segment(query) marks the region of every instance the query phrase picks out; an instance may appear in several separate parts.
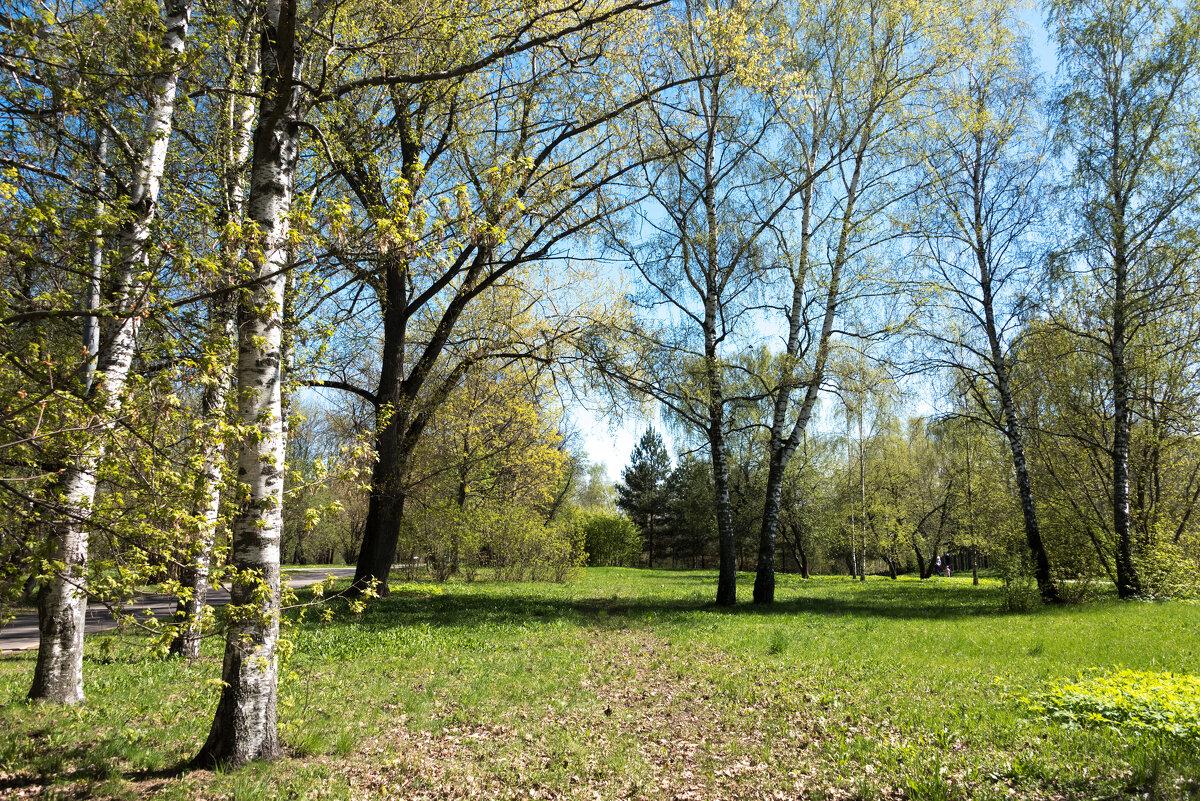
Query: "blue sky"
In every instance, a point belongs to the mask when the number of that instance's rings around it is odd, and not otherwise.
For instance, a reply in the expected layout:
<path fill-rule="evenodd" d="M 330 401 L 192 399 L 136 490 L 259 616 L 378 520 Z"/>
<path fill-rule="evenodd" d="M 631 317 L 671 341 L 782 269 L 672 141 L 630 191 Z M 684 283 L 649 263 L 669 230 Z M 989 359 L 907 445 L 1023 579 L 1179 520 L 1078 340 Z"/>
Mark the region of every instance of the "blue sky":
<path fill-rule="evenodd" d="M 668 447 L 675 453 L 673 438 L 656 413 L 649 417 L 630 415 L 614 420 L 607 418 L 593 410 L 577 407 L 571 413 L 572 421 L 581 438 L 581 446 L 587 453 L 590 461 L 605 463 L 611 481 L 619 479 L 622 469 L 627 463 L 638 438 L 652 425 L 661 433 Z M 1026 5 L 1019 18 L 1028 26 L 1032 53 L 1044 76 L 1047 87 L 1053 83 L 1057 58 L 1044 26 L 1044 12 L 1041 5 L 1035 3 Z"/>

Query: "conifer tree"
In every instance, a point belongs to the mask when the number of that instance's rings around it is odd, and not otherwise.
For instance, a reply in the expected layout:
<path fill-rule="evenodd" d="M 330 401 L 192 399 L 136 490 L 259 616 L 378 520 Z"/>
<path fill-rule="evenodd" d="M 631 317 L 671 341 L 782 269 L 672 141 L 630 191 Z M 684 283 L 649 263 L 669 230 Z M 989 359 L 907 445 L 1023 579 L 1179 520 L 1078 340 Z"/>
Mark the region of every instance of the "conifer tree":
<path fill-rule="evenodd" d="M 622 471 L 621 481 L 616 487 L 618 508 L 625 512 L 641 530 L 648 547 L 649 565 L 653 567 L 657 543 L 656 535 L 664 529 L 668 516 L 669 504 L 668 481 L 671 471 L 671 459 L 660 435 L 650 427 L 643 435 L 631 454 L 630 465 Z"/>

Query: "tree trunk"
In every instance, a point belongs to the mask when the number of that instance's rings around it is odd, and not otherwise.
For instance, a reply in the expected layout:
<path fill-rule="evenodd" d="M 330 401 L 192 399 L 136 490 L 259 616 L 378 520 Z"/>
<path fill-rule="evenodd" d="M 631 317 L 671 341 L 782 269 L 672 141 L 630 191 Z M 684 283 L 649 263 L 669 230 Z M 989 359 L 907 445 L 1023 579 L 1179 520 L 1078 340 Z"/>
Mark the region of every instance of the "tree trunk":
<path fill-rule="evenodd" d="M 768 470 L 764 508 L 760 530 L 759 547 L 755 581 L 753 591 L 753 602 L 757 604 L 769 604 L 774 602 L 775 583 L 775 553 L 782 493 L 783 477 L 790 454 L 786 454 L 783 448 L 772 448 Z M 773 429 L 771 440 L 775 441 L 775 433 Z"/>
<path fill-rule="evenodd" d="M 98 223 L 90 241 L 88 288 L 86 307 L 89 311 L 99 310 L 101 305 L 105 233 L 102 226 Z M 87 359 L 85 370 L 85 393 L 90 393 L 93 386 L 100 346 L 101 330 L 100 318 L 96 316 L 84 317 L 83 333 L 82 337 Z M 96 136 L 96 173 L 95 178 L 98 194 L 94 210 L 97 220 L 103 218 L 104 206 L 101 198 L 105 179 L 104 172 L 107 162 L 107 151 L 108 135 L 104 128 L 100 127 Z"/>
<path fill-rule="evenodd" d="M 187 590 L 177 605 L 176 618 L 180 627 L 170 647 L 170 654 L 194 660 L 199 657 L 203 615 L 207 602 L 210 569 L 220 509 L 222 475 L 225 463 L 225 416 L 232 375 L 231 359 L 237 339 L 235 320 L 227 309 L 221 309 L 217 318 L 220 328 L 216 357 L 218 362 L 212 381 L 205 389 L 201 404 L 201 415 L 204 422 L 203 466 L 196 482 L 198 536 L 190 548 L 181 578 L 181 585 Z"/>
<path fill-rule="evenodd" d="M 922 552 L 914 536 L 912 543 L 916 557 L 919 571 L 919 577 L 923 580 L 929 578 L 932 572 L 933 565 L 932 560 L 927 564 Z"/>
<path fill-rule="evenodd" d="M 405 497 L 404 488 L 407 459 L 402 437 L 407 421 L 408 404 L 403 387 L 406 328 L 405 310 L 407 299 L 404 272 L 394 260 L 389 260 L 385 275 L 383 342 L 381 370 L 375 398 L 377 460 L 373 468 L 363 540 L 357 562 L 353 586 L 364 589 L 373 584 L 378 595 L 387 595 L 390 570 L 394 559 L 402 521 Z"/>
<path fill-rule="evenodd" d="M 1008 365 L 1003 352 L 995 317 L 991 267 L 989 259 L 990 248 L 985 238 L 985 182 L 981 171 L 982 157 L 982 138 L 976 135 L 976 165 L 972 175 L 974 236 L 973 246 L 978 268 L 985 324 L 992 360 L 992 366 L 1004 416 L 1005 434 L 1009 442 L 1022 512 L 1027 544 L 1034 562 L 1037 585 L 1043 602 L 1050 603 L 1059 601 L 1057 589 L 1053 582 L 1050 561 L 1041 534 L 1036 512 L 1032 482 L 1025 454 L 1023 438 L 1012 393 Z"/>
<path fill-rule="evenodd" d="M 754 603 L 772 603 L 774 599 L 774 555 L 784 472 L 806 429 L 824 380 L 840 295 L 840 280 L 848 255 L 848 247 L 853 227 L 853 217 L 866 150 L 872 135 L 872 114 L 866 117 L 854 155 L 854 165 L 847 191 L 838 245 L 831 269 L 822 324 L 812 371 L 805 384 L 805 396 L 795 422 L 787 436 L 783 436 L 785 418 L 795 381 L 793 365 L 786 368 L 775 399 L 770 446 L 771 455 L 759 542 L 759 559 L 754 591 Z M 811 188 L 804 192 L 801 237 L 801 261 L 793 287 L 793 298 L 789 313 L 789 334 L 786 353 L 795 358 L 799 353 L 802 340 L 803 288 L 807 276 L 812 194 Z"/>
<path fill-rule="evenodd" d="M 716 603 L 720 606 L 733 606 L 736 602 L 736 574 L 737 566 L 736 543 L 733 528 L 729 485 L 728 468 L 723 437 L 723 415 L 719 415 L 709 432 L 714 475 L 715 502 L 718 527 L 719 551 L 719 571 Z"/>
<path fill-rule="evenodd" d="M 705 220 L 703 314 L 702 326 L 704 339 L 705 371 L 707 398 L 707 433 L 714 478 L 714 500 L 718 529 L 719 570 L 716 603 L 720 606 L 733 606 L 736 602 L 737 544 L 733 526 L 728 463 L 724 435 L 724 417 L 725 405 L 722 378 L 718 361 L 718 344 L 720 340 L 718 305 L 723 285 L 724 272 L 721 267 L 717 241 L 718 225 L 716 194 L 716 146 L 720 115 L 720 91 L 715 81 L 711 87 L 705 122 L 707 127 L 705 143 L 703 201 Z"/>
<path fill-rule="evenodd" d="M 129 196 L 130 219 L 119 236 L 121 258 L 115 287 L 116 313 L 113 331 L 98 348 L 96 371 L 89 395 L 98 399 L 101 410 L 98 428 L 85 448 L 67 468 L 60 483 L 63 499 L 57 520 L 51 521 L 51 560 L 64 566 L 48 579 L 39 596 L 39 654 L 29 698 L 66 703 L 82 702 L 83 625 L 87 600 L 88 518 L 96 493 L 96 471 L 106 454 L 106 437 L 116 424 L 122 406 L 124 390 L 133 359 L 140 316 L 134 311 L 143 287 L 141 276 L 147 268 L 147 249 L 172 127 L 179 66 L 186 42 L 192 0 L 169 0 L 164 10 L 164 33 L 161 45 L 172 68 L 157 77 L 145 120 L 142 159 Z"/>
<path fill-rule="evenodd" d="M 206 606 L 212 557 L 220 509 L 225 450 L 224 423 L 233 380 L 237 345 L 236 312 L 230 299 L 218 298 L 210 305 L 210 319 L 215 340 L 213 364 L 201 403 L 205 434 L 202 471 L 196 483 L 199 525 L 197 542 L 193 543 L 184 568 L 181 583 L 186 592 L 177 607 L 176 616 L 181 628 L 171 645 L 170 653 L 193 660 L 199 657 L 203 613 Z M 243 222 L 245 211 L 244 163 L 249 156 L 255 109 L 248 93 L 255 88 L 259 57 L 252 42 L 242 39 L 242 88 L 247 94 L 228 100 L 229 137 L 225 155 L 225 181 L 223 223 Z M 234 276 L 241 248 L 225 246 L 223 276 L 229 281 Z M 253 20 L 246 20 L 247 33 L 254 30 Z"/>
<path fill-rule="evenodd" d="M 1133 558 L 1133 543 L 1130 522 L 1130 481 L 1129 468 L 1130 434 L 1132 415 L 1130 401 L 1130 383 L 1126 359 L 1128 331 L 1127 286 L 1128 269 L 1123 231 L 1124 217 L 1123 204 L 1117 199 L 1118 228 L 1113 257 L 1114 282 L 1112 336 L 1110 351 L 1113 392 L 1113 444 L 1112 448 L 1114 532 L 1117 546 L 1116 560 L 1117 590 L 1120 598 L 1134 597 L 1142 591 Z"/>
<path fill-rule="evenodd" d="M 238 418 L 253 434 L 240 444 L 239 478 L 246 501 L 232 524 L 231 553 L 237 576 L 233 583 L 231 604 L 245 611 L 229 625 L 222 671 L 224 684 L 210 733 L 194 762 L 195 766 L 238 766 L 257 759 L 275 759 L 280 753 L 277 726 L 277 652 L 280 606 L 280 550 L 285 450 L 282 413 L 283 317 L 285 298 L 289 216 L 299 139 L 298 77 L 300 69 L 294 5 L 283 6 L 283 0 L 268 0 L 262 22 L 260 60 L 263 85 L 254 137 L 248 218 L 257 225 L 261 246 L 254 267 L 260 279 L 249 298 L 239 303 Z"/>
<path fill-rule="evenodd" d="M 408 264 L 401 253 L 393 253 L 384 263 L 384 286 L 380 301 L 382 317 L 383 341 L 380 375 L 374 398 L 377 461 L 373 470 L 362 543 L 358 556 L 353 586 L 358 592 L 372 586 L 380 597 L 389 594 L 388 578 L 395 555 L 404 513 L 405 491 L 409 461 L 421 434 L 423 423 L 415 420 L 414 404 L 469 297 L 457 296 L 450 302 L 431 339 L 418 357 L 410 374 L 406 375 L 407 324 L 409 319 Z M 412 190 L 419 182 L 420 132 L 408 116 L 397 119 L 402 129 L 401 144 L 402 174 Z M 374 171 L 362 168 L 357 175 L 371 177 L 369 182 L 358 180 L 355 184 L 360 202 L 367 208 L 387 208 L 387 199 Z M 482 257 L 478 255 L 463 280 L 465 286 L 473 285 Z"/>
<path fill-rule="evenodd" d="M 83 701 L 82 674 L 83 641 L 86 610 L 86 575 L 88 551 L 88 535 L 85 516 L 94 496 L 96 483 L 95 468 L 99 455 L 79 459 L 64 475 L 61 481 L 64 510 L 50 528 L 55 557 L 63 566 L 42 587 L 38 596 L 39 628 L 39 649 L 30 699 L 72 704 Z"/>

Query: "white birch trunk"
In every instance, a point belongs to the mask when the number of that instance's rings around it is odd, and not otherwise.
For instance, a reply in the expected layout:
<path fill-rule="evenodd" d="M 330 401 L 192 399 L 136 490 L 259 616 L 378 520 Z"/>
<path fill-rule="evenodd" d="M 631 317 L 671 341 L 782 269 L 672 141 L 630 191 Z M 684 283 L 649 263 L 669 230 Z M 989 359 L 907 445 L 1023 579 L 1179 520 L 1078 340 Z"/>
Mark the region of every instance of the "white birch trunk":
<path fill-rule="evenodd" d="M 225 435 L 223 429 L 234 373 L 234 357 L 237 346 L 237 330 L 234 310 L 228 300 L 221 298 L 213 301 L 210 312 L 217 360 L 211 385 L 205 389 L 201 409 L 205 424 L 204 464 L 196 486 L 199 520 L 198 538 L 189 552 L 181 583 L 186 591 L 178 604 L 176 616 L 181 627 L 171 646 L 171 653 L 189 659 L 198 659 L 210 578 L 210 573 L 221 501 L 222 475 L 225 458 Z M 249 95 L 257 86 L 258 54 L 255 48 L 247 47 L 242 62 L 242 94 L 228 105 L 228 143 L 226 147 L 225 209 L 223 217 L 241 224 L 245 214 L 245 184 L 243 167 L 249 156 L 256 109 Z M 233 276 L 241 249 L 229 244 L 224 255 L 226 279 Z"/>
<path fill-rule="evenodd" d="M 296 76 L 300 70 L 295 44 L 294 6 L 268 0 L 264 13 L 260 57 L 263 84 L 254 139 L 248 218 L 257 225 L 261 250 L 254 257 L 259 282 L 239 307 L 239 353 L 237 376 L 240 421 L 251 434 L 243 439 L 239 456 L 239 475 L 244 501 L 232 527 L 232 562 L 238 574 L 232 586 L 232 603 L 243 610 L 229 627 L 223 664 L 223 688 L 209 736 L 193 764 L 237 766 L 258 759 L 275 759 L 280 753 L 277 726 L 277 650 L 279 630 L 284 437 L 281 401 L 282 379 L 282 325 L 289 216 L 299 136 Z"/>
<path fill-rule="evenodd" d="M 93 232 L 89 256 L 89 277 L 86 304 L 85 308 L 91 311 L 99 310 L 101 302 L 101 284 L 103 273 L 104 251 L 104 232 L 98 222 L 97 227 Z M 85 367 L 85 393 L 91 392 L 97 365 L 96 361 L 100 343 L 100 318 L 96 316 L 84 317 L 83 340 L 87 361 Z M 102 218 L 104 210 L 101 193 L 105 180 L 104 170 L 107 157 L 107 132 L 101 127 L 96 136 L 96 185 L 97 195 L 94 212 L 98 221 Z"/>
<path fill-rule="evenodd" d="M 188 552 L 181 583 L 187 591 L 181 598 L 175 615 L 181 626 L 171 645 L 171 653 L 190 659 L 198 659 L 208 592 L 211 564 L 221 501 L 222 475 L 225 461 L 224 424 L 233 374 L 232 359 L 237 339 L 236 323 L 230 311 L 213 305 L 218 340 L 216 350 L 219 361 L 212 384 L 206 388 L 201 402 L 204 460 L 200 475 L 196 478 L 196 499 L 199 506 L 197 538 Z"/>
<path fill-rule="evenodd" d="M 54 572 L 39 594 L 39 656 L 29 698 L 73 704 L 82 701 L 83 622 L 87 610 L 86 577 L 88 554 L 88 516 L 95 497 L 97 469 L 105 454 L 105 440 L 120 413 L 125 385 L 133 358 L 139 317 L 130 313 L 142 291 L 140 275 L 146 271 L 148 242 L 171 133 L 180 59 L 186 43 L 192 0 L 168 0 L 164 13 L 163 51 L 167 54 L 167 70 L 155 80 L 154 91 L 146 117 L 141 164 L 129 195 L 131 218 L 120 234 L 121 261 L 116 282 L 117 305 L 114 329 L 106 341 L 100 343 L 91 394 L 99 400 L 101 412 L 93 438 L 62 475 L 59 518 L 51 523 L 51 556 Z"/>

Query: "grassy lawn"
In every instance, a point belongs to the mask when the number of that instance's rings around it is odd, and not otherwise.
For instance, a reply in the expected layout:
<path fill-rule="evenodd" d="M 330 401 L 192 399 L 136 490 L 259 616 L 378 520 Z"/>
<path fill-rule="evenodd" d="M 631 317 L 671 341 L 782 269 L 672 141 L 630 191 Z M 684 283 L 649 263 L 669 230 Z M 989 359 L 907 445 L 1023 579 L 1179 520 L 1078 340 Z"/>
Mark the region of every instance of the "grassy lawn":
<path fill-rule="evenodd" d="M 1186 747 L 1102 728 L 1071 729 L 1028 717 L 1017 697 L 1099 667 L 1200 674 L 1200 606 L 1183 603 L 1097 603 L 1017 615 L 1001 613 L 996 583 L 973 588 L 968 577 L 923 582 L 782 577 L 778 603 L 765 611 L 746 604 L 731 611 L 712 607 L 715 573 L 592 569 L 570 585 L 402 583 L 358 619 L 341 614 L 331 623 L 304 622 L 290 629 L 294 646 L 280 690 L 280 723 L 289 758 L 227 774 L 181 770 L 204 740 L 216 700 L 220 643 L 210 642 L 204 660 L 194 665 L 151 658 L 139 638 L 115 634 L 89 638 L 85 705 L 77 710 L 29 706 L 22 699 L 33 671 L 32 653 L 0 659 L 0 796 L 216 798 L 746 798 L 1079 799 L 1200 797 L 1200 744 Z M 741 576 L 746 602 L 753 576 Z"/>

